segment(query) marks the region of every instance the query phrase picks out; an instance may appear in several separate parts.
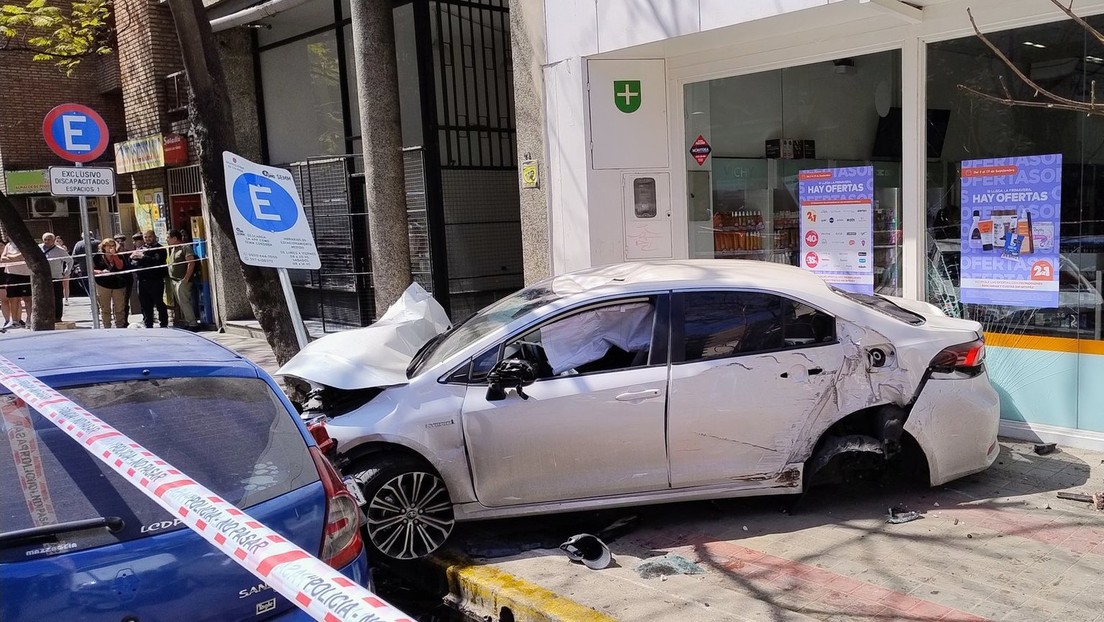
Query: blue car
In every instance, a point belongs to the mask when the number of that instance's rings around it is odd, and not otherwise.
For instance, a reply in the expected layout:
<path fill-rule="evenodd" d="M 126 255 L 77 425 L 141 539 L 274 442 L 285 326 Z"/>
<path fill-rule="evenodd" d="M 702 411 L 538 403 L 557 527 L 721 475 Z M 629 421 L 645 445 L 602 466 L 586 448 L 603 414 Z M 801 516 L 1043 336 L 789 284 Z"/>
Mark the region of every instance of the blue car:
<path fill-rule="evenodd" d="M 139 331 L 103 330 L 40 333 L 0 339 L 0 354 L 269 527 L 364 586 L 371 581 L 359 527 L 359 508 L 273 379 L 248 360 L 200 336 L 177 330 Z M 163 621 L 309 619 L 298 608 L 182 524 L 34 410 L 0 386 L 0 598 L 0 620 L 7 622 L 54 620 Z"/>

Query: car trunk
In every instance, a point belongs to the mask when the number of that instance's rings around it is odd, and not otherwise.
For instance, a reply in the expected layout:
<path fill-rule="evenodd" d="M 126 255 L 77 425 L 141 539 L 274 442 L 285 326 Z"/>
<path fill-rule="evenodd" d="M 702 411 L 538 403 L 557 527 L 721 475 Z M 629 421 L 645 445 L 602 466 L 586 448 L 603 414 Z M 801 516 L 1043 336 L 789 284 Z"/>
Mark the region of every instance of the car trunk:
<path fill-rule="evenodd" d="M 0 620 L 76 619 L 199 620 L 260 619 L 294 606 L 190 530 L 52 424 L 11 395 L 0 395 L 0 422 L 5 432 L 0 439 Z M 304 438 L 291 415 L 264 381 L 256 378 L 210 377 L 145 379 L 63 388 L 58 390 L 169 463 L 310 552 L 318 553 L 322 541 L 327 497 Z M 66 529 L 78 522 L 107 518 L 122 528 Z M 46 532 L 38 537 L 12 537 L 14 533 L 37 528 Z"/>

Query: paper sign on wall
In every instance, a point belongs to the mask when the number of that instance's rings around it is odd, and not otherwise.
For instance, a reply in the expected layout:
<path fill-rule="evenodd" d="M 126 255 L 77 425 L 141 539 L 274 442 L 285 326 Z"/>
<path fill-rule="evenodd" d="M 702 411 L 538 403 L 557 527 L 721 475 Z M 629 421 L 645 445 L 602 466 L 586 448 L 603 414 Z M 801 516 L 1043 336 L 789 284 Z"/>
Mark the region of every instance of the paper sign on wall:
<path fill-rule="evenodd" d="M 1045 155 L 963 161 L 961 165 L 961 300 L 966 303 L 1013 306 L 1057 307 L 1059 303 L 1058 276 L 1062 154 Z"/>
<path fill-rule="evenodd" d="M 801 266 L 815 273 L 830 284 L 851 292 L 873 294 L 873 248 L 872 244 L 873 180 L 873 166 L 802 170 L 798 177 L 798 194 L 801 213 L 801 251 L 799 259 Z"/>

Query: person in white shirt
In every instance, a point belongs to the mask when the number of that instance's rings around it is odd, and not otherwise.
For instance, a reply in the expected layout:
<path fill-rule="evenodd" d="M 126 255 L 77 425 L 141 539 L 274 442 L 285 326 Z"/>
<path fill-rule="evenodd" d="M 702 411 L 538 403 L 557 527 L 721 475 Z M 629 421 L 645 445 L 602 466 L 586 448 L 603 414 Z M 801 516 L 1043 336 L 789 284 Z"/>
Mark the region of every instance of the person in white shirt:
<path fill-rule="evenodd" d="M 30 320 L 30 279 L 31 273 L 15 243 L 9 240 L 0 254 L 0 262 L 5 264 L 7 276 L 7 305 L 10 318 L 3 328 L 24 328 Z M 26 299 L 26 323 L 23 319 L 23 304 Z"/>
<path fill-rule="evenodd" d="M 56 236 L 52 233 L 48 232 L 43 234 L 41 248 L 49 262 L 54 296 L 54 308 L 55 322 L 61 322 L 63 313 L 64 292 L 63 283 L 68 276 L 72 266 L 72 258 L 64 249 L 56 244 Z"/>

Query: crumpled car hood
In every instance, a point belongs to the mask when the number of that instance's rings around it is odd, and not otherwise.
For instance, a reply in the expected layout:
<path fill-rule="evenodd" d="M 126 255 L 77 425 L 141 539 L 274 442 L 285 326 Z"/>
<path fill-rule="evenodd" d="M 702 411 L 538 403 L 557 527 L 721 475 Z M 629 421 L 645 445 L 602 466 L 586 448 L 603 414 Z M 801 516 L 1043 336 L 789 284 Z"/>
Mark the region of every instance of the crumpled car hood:
<path fill-rule="evenodd" d="M 346 390 L 398 385 L 407 383 L 406 369 L 417 351 L 432 338 L 448 329 L 451 323 L 441 305 L 417 283 L 413 283 L 379 320 L 367 327 L 328 335 L 310 343 L 278 370 L 277 375 L 295 377 L 313 383 Z"/>

